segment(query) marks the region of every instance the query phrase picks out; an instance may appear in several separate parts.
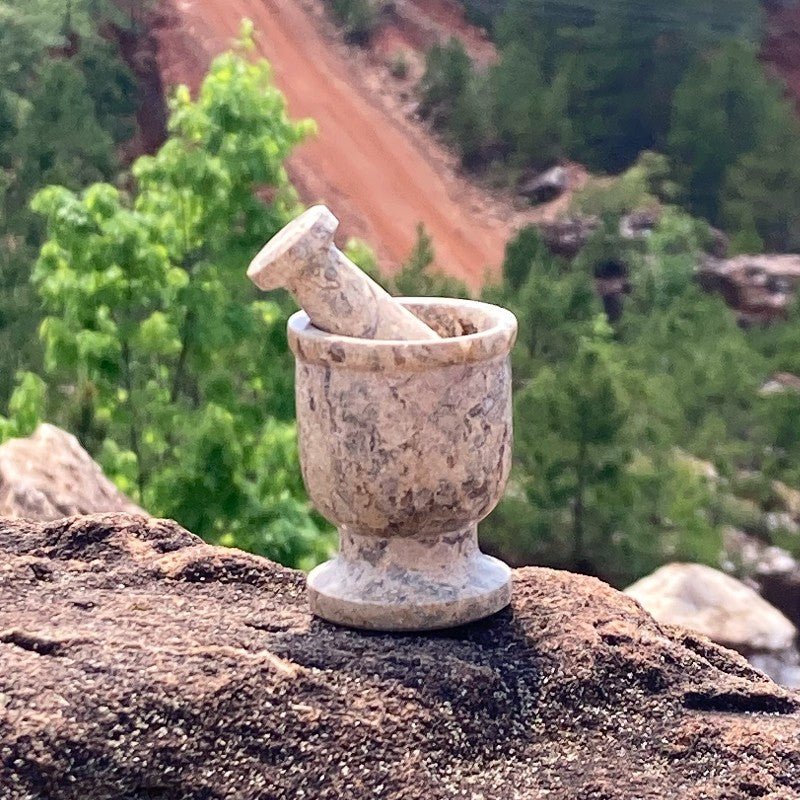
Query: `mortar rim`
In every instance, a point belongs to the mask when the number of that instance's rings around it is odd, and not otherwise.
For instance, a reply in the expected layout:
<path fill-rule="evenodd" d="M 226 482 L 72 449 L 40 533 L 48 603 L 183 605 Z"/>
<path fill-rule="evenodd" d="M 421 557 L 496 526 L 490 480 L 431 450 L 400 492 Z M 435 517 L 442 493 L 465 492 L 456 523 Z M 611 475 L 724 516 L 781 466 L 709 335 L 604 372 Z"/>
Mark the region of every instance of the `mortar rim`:
<path fill-rule="evenodd" d="M 298 310 L 288 319 L 287 330 L 290 348 L 299 361 L 373 371 L 422 370 L 450 365 L 483 362 L 508 355 L 516 339 L 518 325 L 514 313 L 500 306 L 471 299 L 433 297 L 399 297 L 395 299 L 407 307 L 441 306 L 481 313 L 491 320 L 490 328 L 473 333 L 438 339 L 382 340 L 351 337 L 325 332 L 313 325 L 305 311 Z"/>

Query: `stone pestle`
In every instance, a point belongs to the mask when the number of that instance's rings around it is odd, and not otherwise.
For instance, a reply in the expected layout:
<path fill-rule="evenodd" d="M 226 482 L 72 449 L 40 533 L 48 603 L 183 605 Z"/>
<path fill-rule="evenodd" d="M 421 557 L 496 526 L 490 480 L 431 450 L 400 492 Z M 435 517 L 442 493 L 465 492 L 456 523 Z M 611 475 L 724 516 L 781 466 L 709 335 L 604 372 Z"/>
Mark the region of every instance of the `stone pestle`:
<path fill-rule="evenodd" d="M 397 340 L 428 340 L 441 338 L 430 327 L 399 303 L 339 250 L 332 241 L 339 222 L 325 205 L 317 205 L 309 209 L 287 225 L 272 238 L 255 257 L 248 268 L 247 275 L 260 289 L 267 290 L 286 288 L 295 297 L 315 327 L 328 333 L 364 339 Z"/>

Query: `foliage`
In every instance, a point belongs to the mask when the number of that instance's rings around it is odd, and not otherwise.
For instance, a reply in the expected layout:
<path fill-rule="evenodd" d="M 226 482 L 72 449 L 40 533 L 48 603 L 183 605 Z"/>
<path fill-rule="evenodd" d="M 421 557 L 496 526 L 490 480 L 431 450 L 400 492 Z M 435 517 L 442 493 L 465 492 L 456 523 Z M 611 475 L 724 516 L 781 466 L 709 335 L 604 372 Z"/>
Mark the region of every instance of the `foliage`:
<path fill-rule="evenodd" d="M 743 238 L 745 233 L 749 252 L 757 251 L 759 243 L 771 249 L 792 251 L 800 248 L 800 197 L 794 188 L 800 180 L 800 128 L 792 110 L 784 105 L 782 117 L 766 130 L 757 147 L 752 151 L 741 156 L 727 171 L 722 200 L 721 218 L 728 229 L 740 232 L 738 243 L 740 249 L 744 249 Z"/>
<path fill-rule="evenodd" d="M 303 495 L 294 440 L 291 361 L 285 343 L 286 308 L 275 302 L 253 300 L 240 265 L 285 222 L 297 206 L 283 164 L 291 149 L 312 127 L 288 121 L 282 95 L 272 87 L 268 66 L 231 53 L 216 58 L 195 102 L 182 87 L 172 103 L 168 140 L 155 156 L 139 158 L 133 168 L 137 188 L 132 196 L 101 182 L 80 193 L 53 186 L 37 194 L 32 207 L 47 220 L 47 236 L 33 278 L 48 315 L 41 326 L 52 404 L 50 412 L 96 454 L 109 475 L 153 513 L 172 517 L 207 539 L 241 544 L 293 564 L 313 562 L 325 553 L 326 543 Z M 255 191 L 269 186 L 272 201 L 266 206 Z"/>
<path fill-rule="evenodd" d="M 417 227 L 417 240 L 408 258 L 397 274 L 388 281 L 389 289 L 393 295 L 404 296 L 464 296 L 468 293 L 466 287 L 458 280 L 432 269 L 435 259 L 435 253 L 432 240 L 426 231 L 423 224 L 419 223 Z"/>
<path fill-rule="evenodd" d="M 784 250 L 800 247 L 800 195 L 792 191 L 800 159 L 800 130 L 793 110 L 783 97 L 783 87 L 767 76 L 757 57 L 762 15 L 758 0 L 696 2 L 684 0 L 654 6 L 643 13 L 641 0 L 514 0 L 493 4 L 469 1 L 466 7 L 492 29 L 499 51 L 499 61 L 485 72 L 475 68 L 459 41 L 434 46 L 428 55 L 426 74 L 420 84 L 421 110 L 457 149 L 466 167 L 480 171 L 492 163 L 492 175 L 501 174 L 509 184 L 529 170 L 542 169 L 566 158 L 578 159 L 594 170 L 624 172 L 624 179 L 598 179 L 585 189 L 577 206 L 603 208 L 597 214 L 651 204 L 652 197 L 679 201 L 689 212 L 730 229 L 737 252 L 764 246 Z M 645 189 L 639 174 L 656 166 L 661 189 Z M 668 152 L 670 163 L 653 151 Z"/>
<path fill-rule="evenodd" d="M 42 226 L 27 207 L 36 190 L 53 181 L 75 189 L 93 181 L 111 179 L 118 172 L 117 146 L 131 135 L 136 96 L 132 77 L 110 45 L 100 38 L 96 31 L 105 19 L 117 20 L 118 13 L 113 3 L 103 0 L 76 0 L 68 6 L 61 0 L 5 0 L 0 3 L 0 343 L 0 402 L 7 401 L 15 372 L 20 369 L 39 370 L 41 355 L 35 332 L 41 315 L 30 285 L 30 268 L 42 239 Z M 75 34 L 74 47 L 67 46 L 67 37 Z"/>
<path fill-rule="evenodd" d="M 711 50 L 716 44 L 736 36 L 757 40 L 761 12 L 757 0 L 743 0 L 697 3 L 692 0 L 681 0 L 653 7 L 643 14 L 640 0 L 510 0 L 497 24 L 497 38 L 504 52 L 516 42 L 538 53 L 546 81 L 561 76 L 568 86 L 568 111 L 572 125 L 571 153 L 595 168 L 616 170 L 631 162 L 640 151 L 660 147 L 669 127 L 669 100 L 693 55 Z"/>
<path fill-rule="evenodd" d="M 584 188 L 576 192 L 572 200 L 571 209 L 574 213 L 582 215 L 594 215 L 604 219 L 618 221 L 624 214 L 638 210 L 657 208 L 662 199 L 668 199 L 675 189 L 669 180 L 670 167 L 666 158 L 659 154 L 646 151 L 641 153 L 634 164 L 618 176 L 612 177 L 591 177 Z"/>
<path fill-rule="evenodd" d="M 550 83 L 544 79 L 540 58 L 523 43 L 513 42 L 504 49 L 501 61 L 490 72 L 490 89 L 493 100 L 494 125 L 499 146 L 511 167 L 547 167 L 564 156 L 564 146 L 571 136 L 566 114 L 567 94 L 565 82 L 558 79 Z"/>
<path fill-rule="evenodd" d="M 329 0 L 328 4 L 334 17 L 344 28 L 347 40 L 353 44 L 366 45 L 369 41 L 377 24 L 381 5 L 375 0 Z"/>
<path fill-rule="evenodd" d="M 702 221 L 692 217 L 672 206 L 666 206 L 661 210 L 659 221 L 647 240 L 644 251 L 639 258 L 630 259 L 634 266 L 631 277 L 634 288 L 633 295 L 628 309 L 631 313 L 648 316 L 657 311 L 667 310 L 675 303 L 681 303 L 687 292 L 691 292 L 696 266 L 702 256 L 708 237 L 708 226 Z"/>
<path fill-rule="evenodd" d="M 716 53 L 701 56 L 687 72 L 674 97 L 672 128 L 669 137 L 669 150 L 675 162 L 679 180 L 685 191 L 687 206 L 692 212 L 715 222 L 720 221 L 720 203 L 723 187 L 730 178 L 730 170 L 744 156 L 767 144 L 773 131 L 789 128 L 797 140 L 795 147 L 800 147 L 800 137 L 796 133 L 791 112 L 783 100 L 781 87 L 765 76 L 754 48 L 742 42 L 731 42 Z M 735 187 L 750 187 L 750 180 L 740 175 L 733 178 Z M 790 162 L 783 158 L 780 165 L 788 166 Z"/>
<path fill-rule="evenodd" d="M 484 298 L 508 306 L 518 317 L 519 333 L 514 355 L 515 460 L 509 490 L 497 510 L 480 527 L 488 549 L 518 564 L 538 563 L 595 573 L 621 587 L 668 560 L 687 559 L 719 566 L 724 524 L 744 525 L 749 532 L 777 541 L 764 516 L 766 510 L 731 497 L 728 481 L 747 469 L 798 485 L 798 396 L 790 392 L 761 398 L 758 390 L 771 370 L 798 370 L 799 315 L 782 326 L 751 332 L 742 331 L 720 298 L 702 293 L 692 280 L 696 263 L 709 237 L 707 224 L 665 204 L 653 233 L 635 244 L 621 242 L 614 228 L 601 227 L 579 257 L 570 262 L 551 256 L 534 230 L 525 228 L 507 247 L 502 284 L 485 289 Z M 626 264 L 632 289 L 619 322 L 608 328 L 592 285 L 592 277 L 607 258 Z M 722 478 L 712 479 L 705 474 L 713 466 Z"/>
<path fill-rule="evenodd" d="M 430 118 L 433 124 L 444 131 L 452 144 L 459 150 L 466 166 L 477 166 L 482 159 L 485 149 L 490 146 L 492 135 L 489 118 L 488 98 L 491 90 L 486 84 L 486 76 L 479 75 L 474 69 L 461 41 L 452 37 L 447 43 L 434 45 L 427 54 L 425 72 L 420 82 L 419 89 L 421 97 L 420 114 L 425 118 Z"/>
<path fill-rule="evenodd" d="M 16 386 L 10 398 L 8 405 L 8 417 L 0 416 L 0 443 L 10 438 L 30 436 L 44 416 L 46 384 L 40 377 L 30 372 L 19 372 L 16 377 Z"/>

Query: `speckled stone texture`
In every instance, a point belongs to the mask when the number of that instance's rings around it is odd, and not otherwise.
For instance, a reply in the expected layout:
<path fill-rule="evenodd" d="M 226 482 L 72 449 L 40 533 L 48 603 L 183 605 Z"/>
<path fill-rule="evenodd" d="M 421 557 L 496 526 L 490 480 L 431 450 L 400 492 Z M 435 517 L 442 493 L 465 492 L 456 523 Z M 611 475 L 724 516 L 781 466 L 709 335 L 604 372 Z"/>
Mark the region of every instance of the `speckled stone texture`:
<path fill-rule="evenodd" d="M 41 520 L 53 520 L 71 515 L 118 511 L 146 515 L 144 511 L 118 490 L 103 473 L 100 467 L 81 446 L 76 437 L 50 424 L 42 423 L 29 437 L 10 439 L 0 446 L 0 517 L 12 517 Z"/>
<path fill-rule="evenodd" d="M 289 343 L 296 357 L 296 402 L 302 471 L 311 499 L 319 511 L 340 529 L 340 555 L 311 572 L 308 583 L 312 610 L 323 618 L 352 626 L 385 630 L 424 630 L 457 625 L 492 614 L 510 602 L 510 571 L 503 563 L 479 552 L 476 525 L 494 508 L 502 493 L 510 470 L 512 442 L 509 352 L 516 336 L 516 319 L 504 309 L 471 300 L 404 299 L 403 303 L 444 338 L 427 342 L 368 341 L 324 333 L 311 325 L 306 313 L 300 312 L 289 321 Z"/>
<path fill-rule="evenodd" d="M 266 290 L 285 287 L 292 293 L 318 329 L 332 333 L 368 339 L 436 339 L 438 335 L 419 319 L 405 309 L 381 287 L 338 250 L 332 241 L 339 222 L 325 206 L 318 205 L 309 209 L 287 225 L 267 243 L 251 262 L 246 275 L 260 288 Z"/>
<path fill-rule="evenodd" d="M 741 657 L 687 631 L 656 623 L 636 602 L 593 578 L 545 569 L 515 569 L 513 605 L 487 620 L 452 630 L 422 634 L 365 633 L 326 623 L 308 613 L 304 574 L 236 550 L 209 546 L 171 522 L 115 514 L 42 523 L 0 519 L 0 799 L 5 800 L 577 800 L 789 800 L 800 797 L 800 720 L 797 697 L 755 672 Z"/>

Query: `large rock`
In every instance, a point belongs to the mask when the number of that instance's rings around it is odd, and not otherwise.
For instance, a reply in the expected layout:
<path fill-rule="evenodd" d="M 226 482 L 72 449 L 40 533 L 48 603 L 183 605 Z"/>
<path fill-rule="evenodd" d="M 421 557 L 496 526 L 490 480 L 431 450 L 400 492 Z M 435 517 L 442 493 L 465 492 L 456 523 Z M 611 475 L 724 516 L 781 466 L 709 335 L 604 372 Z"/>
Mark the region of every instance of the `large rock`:
<path fill-rule="evenodd" d="M 584 247 L 593 233 L 601 227 L 601 220 L 596 216 L 570 216 L 551 221 L 546 221 L 536 224 L 546 246 L 553 254 L 573 259 Z"/>
<path fill-rule="evenodd" d="M 41 424 L 31 437 L 9 440 L 0 447 L 0 516 L 46 521 L 73 515 L 118 511 L 137 514 L 146 514 L 116 488 L 73 436 L 50 424 Z"/>
<path fill-rule="evenodd" d="M 781 548 L 769 545 L 754 537 L 736 529 L 727 529 L 725 533 L 725 546 L 730 568 L 737 571 L 757 587 L 760 594 L 796 625 L 800 627 L 800 563 L 787 551 Z"/>
<path fill-rule="evenodd" d="M 556 166 L 522 182 L 519 187 L 519 193 L 527 198 L 534 204 L 550 202 L 563 194 L 569 186 L 569 172 L 564 166 Z"/>
<path fill-rule="evenodd" d="M 684 626 L 707 636 L 714 641 L 744 653 L 783 651 L 792 647 L 796 636 L 795 627 L 787 618 L 749 587 L 729 575 L 702 564 L 673 563 L 662 567 L 626 589 L 626 593 L 635 599 L 660 622 Z"/>
<path fill-rule="evenodd" d="M 744 255 L 726 259 L 707 257 L 700 267 L 697 277 L 699 282 L 706 290 L 720 293 L 728 305 L 737 311 L 740 321 L 746 324 L 761 323 L 785 317 L 800 285 L 800 255 L 784 254 L 764 254 L 760 255 Z"/>
<path fill-rule="evenodd" d="M 45 523 L 0 522 L 0 795 L 6 800 L 283 799 L 442 798 L 633 800 L 767 797 L 784 800 L 800 793 L 800 697 L 779 687 L 749 667 L 742 657 L 688 631 L 658 624 L 631 599 L 590 578 L 543 569 L 517 570 L 513 606 L 493 618 L 454 630 L 425 635 L 365 634 L 327 624 L 308 615 L 302 574 L 240 552 L 210 547 L 170 522 L 110 514 Z"/>

